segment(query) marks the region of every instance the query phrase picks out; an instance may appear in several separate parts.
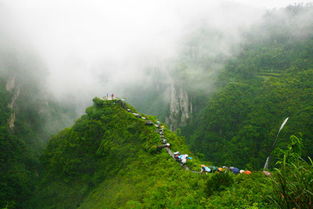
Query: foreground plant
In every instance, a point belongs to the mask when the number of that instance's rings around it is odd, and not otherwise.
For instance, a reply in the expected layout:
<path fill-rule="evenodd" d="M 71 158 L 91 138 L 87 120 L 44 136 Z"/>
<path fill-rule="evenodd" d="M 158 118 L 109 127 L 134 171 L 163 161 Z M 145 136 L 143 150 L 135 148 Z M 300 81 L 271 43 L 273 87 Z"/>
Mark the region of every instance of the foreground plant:
<path fill-rule="evenodd" d="M 278 208 L 287 209 L 309 209 L 313 208 L 313 162 L 309 157 L 307 162 L 301 158 L 301 151 L 303 146 L 302 139 L 295 136 L 290 136 L 291 142 L 288 146 L 286 150 L 281 150 L 282 156 L 282 160 L 277 163 L 280 167 L 275 169 L 276 170 L 276 174 L 272 180 L 274 191 L 274 195 L 270 198 Z"/>

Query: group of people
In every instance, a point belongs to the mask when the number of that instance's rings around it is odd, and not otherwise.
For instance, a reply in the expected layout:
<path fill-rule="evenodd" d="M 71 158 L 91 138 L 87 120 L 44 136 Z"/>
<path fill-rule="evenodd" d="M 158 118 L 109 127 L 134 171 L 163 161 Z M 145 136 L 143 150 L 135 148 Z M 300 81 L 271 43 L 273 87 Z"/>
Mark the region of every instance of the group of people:
<path fill-rule="evenodd" d="M 200 173 L 205 173 L 224 172 L 229 171 L 235 174 L 240 174 L 238 173 L 250 175 L 252 172 L 248 170 L 240 170 L 239 168 L 233 167 L 227 167 L 225 166 L 221 167 L 211 166 L 201 165 L 201 168 Z M 180 163 L 184 167 L 187 162 L 187 160 L 191 160 L 192 158 L 193 157 L 189 157 L 188 154 L 182 154 L 178 151 L 173 153 L 174 157 L 174 159 Z M 158 120 L 157 123 L 154 125 L 159 128 L 159 132 L 161 139 L 161 141 L 163 145 L 157 147 L 160 149 L 164 148 L 168 147 L 169 149 L 170 145 L 167 141 L 164 136 L 163 127 L 160 127 L 160 123 Z"/>
<path fill-rule="evenodd" d="M 160 121 L 156 121 L 156 123 L 155 125 L 158 129 L 159 134 L 161 139 L 161 141 L 163 145 L 157 147 L 160 148 L 170 148 L 170 144 L 167 141 L 164 135 L 164 126 L 161 125 Z M 192 157 L 189 157 L 188 154 L 181 154 L 178 152 L 173 153 L 174 156 L 173 156 L 176 160 L 176 161 L 180 162 L 183 167 L 187 162 L 187 160 L 192 159 Z M 170 149 L 169 152 L 170 153 L 171 153 Z"/>
<path fill-rule="evenodd" d="M 158 146 L 159 149 L 166 148 L 170 148 L 171 144 L 170 146 L 170 143 L 168 143 L 164 135 L 164 128 L 165 127 L 161 126 L 160 121 L 156 121 L 155 127 L 159 128 L 158 129 L 159 134 L 161 139 L 162 145 Z"/>
<path fill-rule="evenodd" d="M 252 172 L 248 170 L 240 170 L 239 168 L 233 167 L 229 167 L 225 166 L 221 167 L 211 166 L 201 165 L 201 168 L 200 173 L 206 174 L 205 173 L 226 172 L 231 172 L 235 174 L 243 174 L 250 175 Z M 158 149 L 167 148 L 169 153 L 171 152 L 169 148 L 170 148 L 171 145 L 167 141 L 164 135 L 164 127 L 165 126 L 161 125 L 160 121 L 156 121 L 156 123 L 151 122 L 153 121 L 150 121 L 146 122 L 146 125 L 155 125 L 156 128 L 158 128 L 158 132 L 160 136 L 162 144 L 162 145 L 158 146 Z M 187 162 L 187 160 L 191 160 L 193 158 L 188 156 L 188 154 L 182 154 L 178 151 L 173 153 L 173 158 L 177 161 L 184 167 Z M 146 120 L 146 118 L 142 116 L 137 113 L 134 113 L 129 109 L 126 110 L 131 113 L 136 117 L 139 118 Z M 271 175 L 271 173 L 267 171 L 263 171 L 264 175 L 269 176 Z M 112 101 L 115 98 L 113 93 L 111 96 Z M 107 99 L 109 99 L 108 95 L 107 94 Z"/>
<path fill-rule="evenodd" d="M 204 173 L 209 173 L 220 172 L 224 172 L 229 171 L 235 174 L 240 174 L 238 173 L 250 175 L 252 172 L 248 170 L 240 170 L 239 168 L 233 167 L 227 167 L 225 166 L 221 167 L 211 166 L 201 165 L 201 171 L 199 172 Z"/>
<path fill-rule="evenodd" d="M 192 158 L 193 157 L 189 157 L 188 154 L 180 154 L 180 152 L 175 152 L 174 154 L 174 158 L 183 165 L 185 165 L 187 162 L 187 160 L 191 160 Z"/>
<path fill-rule="evenodd" d="M 109 96 L 108 92 L 104 98 L 106 100 L 112 100 L 116 99 L 115 95 L 113 93 Z"/>
<path fill-rule="evenodd" d="M 165 126 L 161 125 L 160 121 L 156 121 L 155 126 L 157 129 L 158 127 L 158 133 L 159 133 L 162 144 L 163 145 L 158 146 L 158 149 L 167 148 L 170 155 L 172 154 L 170 150 L 169 151 L 170 146 L 170 143 L 168 143 L 164 135 L 164 127 Z M 187 155 L 189 154 L 180 154 L 179 152 L 175 152 L 174 154 L 173 152 L 173 156 L 176 160 L 176 161 L 180 162 L 183 167 L 187 162 L 187 160 L 192 159 L 192 158 Z"/>

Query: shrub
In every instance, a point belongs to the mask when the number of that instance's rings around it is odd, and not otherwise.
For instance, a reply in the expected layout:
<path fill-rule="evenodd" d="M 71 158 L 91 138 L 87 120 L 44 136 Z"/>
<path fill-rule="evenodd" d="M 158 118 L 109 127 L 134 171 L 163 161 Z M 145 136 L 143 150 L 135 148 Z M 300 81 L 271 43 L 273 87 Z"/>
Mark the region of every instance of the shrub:
<path fill-rule="evenodd" d="M 309 162 L 306 161 L 300 158 L 301 151 L 302 145 L 302 139 L 295 136 L 291 136 L 291 142 L 288 146 L 287 150 L 282 150 L 282 160 L 277 163 L 280 165 L 280 169 L 276 169 L 277 173 L 272 180 L 273 182 L 274 194 L 270 198 L 273 202 L 278 208 L 289 209 L 306 209 L 313 208 L 313 168 L 313 164 L 311 159 L 309 157 Z"/>
<path fill-rule="evenodd" d="M 234 183 L 234 179 L 233 178 L 229 172 L 225 172 L 221 173 L 216 173 L 207 181 L 207 185 L 206 192 L 208 196 L 210 196 L 215 192 L 220 192 L 224 190 L 228 187 L 229 187 Z"/>

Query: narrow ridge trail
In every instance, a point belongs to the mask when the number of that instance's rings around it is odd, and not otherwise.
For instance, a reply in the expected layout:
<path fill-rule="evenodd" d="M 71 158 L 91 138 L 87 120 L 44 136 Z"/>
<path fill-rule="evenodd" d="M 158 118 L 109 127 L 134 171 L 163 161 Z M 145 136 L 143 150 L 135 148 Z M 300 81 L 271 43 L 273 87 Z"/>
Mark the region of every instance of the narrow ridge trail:
<path fill-rule="evenodd" d="M 120 99 L 116 97 L 110 99 L 104 98 L 104 100 L 110 100 L 115 103 L 113 104 L 119 103 L 123 109 L 132 114 L 137 118 L 139 119 L 139 118 L 144 120 L 146 121 L 146 125 L 152 125 L 157 128 L 156 130 L 158 133 L 160 137 L 161 142 L 164 144 L 167 144 L 167 140 L 164 135 L 164 129 L 159 121 L 156 122 L 158 123 L 155 123 L 145 117 L 144 117 L 137 112 L 130 110 L 132 109 L 127 108 L 127 105 L 124 99 Z M 193 173 L 201 173 L 203 172 L 191 170 L 185 163 L 180 162 L 176 159 L 174 154 L 170 147 L 166 145 L 162 145 L 162 149 L 163 147 L 170 156 L 171 157 L 180 164 L 182 168 Z M 240 170 L 238 168 L 234 168 L 236 169 Z M 238 173 L 232 172 L 236 174 Z M 250 171 L 249 171 L 250 173 L 252 172 Z M 269 174 L 264 174 L 267 175 Z"/>
<path fill-rule="evenodd" d="M 122 100 L 118 98 L 107 99 L 105 97 L 104 100 L 109 100 L 113 101 L 115 100 L 119 103 L 120 103 L 122 108 L 126 109 L 126 111 L 133 114 L 136 118 L 140 118 L 144 120 L 152 122 L 149 124 L 152 125 L 156 127 L 158 131 L 160 138 L 161 142 L 162 140 L 166 140 L 163 131 L 163 129 L 160 124 L 156 124 L 149 120 L 145 117 L 141 116 L 139 113 L 135 112 L 134 112 L 130 109 L 128 109 L 126 103 Z M 168 154 L 169 154 L 176 162 L 177 160 L 174 155 L 173 151 L 168 147 L 164 147 Z M 186 170 L 190 171 L 194 173 L 199 173 L 201 172 L 192 170 L 186 165 L 182 163 L 180 163 L 181 167 L 182 167 Z"/>

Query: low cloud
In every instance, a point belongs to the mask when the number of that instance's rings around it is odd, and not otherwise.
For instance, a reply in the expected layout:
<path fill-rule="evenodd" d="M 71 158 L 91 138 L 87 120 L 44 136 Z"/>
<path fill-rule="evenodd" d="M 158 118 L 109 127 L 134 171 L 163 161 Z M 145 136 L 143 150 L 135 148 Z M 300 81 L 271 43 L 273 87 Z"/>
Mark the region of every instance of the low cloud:
<path fill-rule="evenodd" d="M 14 22 L 6 21 L 5 26 L 17 36 L 16 40 L 26 43 L 24 47 L 30 47 L 41 60 L 47 74 L 45 84 L 53 95 L 61 100 L 68 98 L 79 101 L 83 104 L 95 96 L 101 96 L 113 92 L 123 92 L 132 84 L 144 83 L 151 80 L 146 70 L 156 68 L 165 74 L 170 75 L 167 71 L 172 69 L 170 65 L 180 56 L 188 38 L 203 28 L 208 28 L 219 33 L 220 39 L 214 38 L 215 43 L 209 43 L 207 51 L 214 55 L 221 54 L 231 57 L 234 46 L 240 44 L 242 31 L 259 21 L 268 8 L 286 6 L 287 1 L 275 1 L 276 3 L 261 1 L 254 3 L 250 1 L 209 1 L 201 0 L 197 1 L 177 0 L 170 1 L 166 0 L 153 1 L 149 0 L 125 1 L 120 0 L 110 1 L 96 0 L 92 1 L 82 0 L 55 0 L 51 1 L 33 0 L 3 0 L 1 7 L 9 14 L 4 17 L 8 17 Z M 169 77 L 168 82 L 173 81 Z"/>

